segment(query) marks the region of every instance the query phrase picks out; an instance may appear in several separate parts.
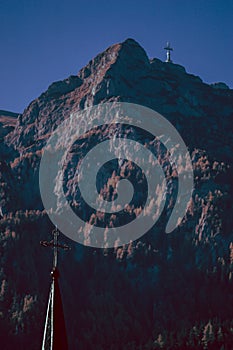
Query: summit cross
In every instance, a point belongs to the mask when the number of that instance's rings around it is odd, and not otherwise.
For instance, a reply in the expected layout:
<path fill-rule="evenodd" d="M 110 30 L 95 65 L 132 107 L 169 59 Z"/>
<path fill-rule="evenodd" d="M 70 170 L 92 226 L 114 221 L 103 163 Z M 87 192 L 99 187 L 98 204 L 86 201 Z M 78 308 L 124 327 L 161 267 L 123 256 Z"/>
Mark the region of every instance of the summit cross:
<path fill-rule="evenodd" d="M 166 45 L 164 48 L 167 52 L 166 51 L 167 57 L 166 62 L 168 63 L 172 63 L 171 56 L 171 51 L 173 51 L 173 49 L 168 41 Z"/>

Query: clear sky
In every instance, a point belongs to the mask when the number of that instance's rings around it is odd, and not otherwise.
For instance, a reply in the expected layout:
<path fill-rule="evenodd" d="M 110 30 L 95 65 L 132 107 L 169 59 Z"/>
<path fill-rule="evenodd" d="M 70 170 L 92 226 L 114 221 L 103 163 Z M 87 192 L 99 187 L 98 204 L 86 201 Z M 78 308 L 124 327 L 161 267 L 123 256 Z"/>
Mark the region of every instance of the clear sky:
<path fill-rule="evenodd" d="M 141 44 L 150 58 L 155 57 L 165 60 L 164 44 L 169 40 L 174 48 L 173 61 L 184 66 L 188 72 L 198 75 L 207 83 L 222 81 L 233 87 L 233 0 L 130 0 L 66 0 L 0 0 L 0 38 L 1 42 L 0 61 L 0 108 L 15 112 L 22 112 L 31 101 L 45 91 L 52 82 L 63 79 L 72 74 L 76 74 L 89 60 L 112 44 L 123 41 L 127 38 L 132 37 Z"/>

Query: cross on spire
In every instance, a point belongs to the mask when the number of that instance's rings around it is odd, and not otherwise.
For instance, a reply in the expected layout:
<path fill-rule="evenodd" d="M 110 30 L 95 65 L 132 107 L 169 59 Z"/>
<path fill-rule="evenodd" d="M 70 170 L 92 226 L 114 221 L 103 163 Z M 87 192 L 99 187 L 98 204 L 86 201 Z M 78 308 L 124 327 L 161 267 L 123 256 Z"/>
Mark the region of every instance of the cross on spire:
<path fill-rule="evenodd" d="M 54 254 L 53 255 L 53 269 L 54 271 L 57 267 L 58 253 L 58 248 L 65 250 L 70 250 L 71 248 L 67 245 L 66 244 L 62 245 L 58 243 L 58 240 L 59 232 L 56 225 L 56 227 L 52 232 L 52 234 L 54 238 L 50 241 L 40 241 L 40 244 L 44 247 L 52 247 L 53 249 Z"/>
<path fill-rule="evenodd" d="M 53 268 L 51 273 L 52 279 L 50 289 L 47 309 L 44 330 L 42 345 L 42 350 L 68 350 L 68 344 L 66 330 L 63 308 L 60 290 L 58 279 L 59 275 L 58 269 L 57 267 L 58 249 L 68 250 L 72 249 L 68 246 L 59 244 L 58 239 L 59 233 L 57 226 L 52 232 L 54 238 L 50 241 L 40 241 L 40 244 L 45 247 L 49 247 L 53 248 Z"/>

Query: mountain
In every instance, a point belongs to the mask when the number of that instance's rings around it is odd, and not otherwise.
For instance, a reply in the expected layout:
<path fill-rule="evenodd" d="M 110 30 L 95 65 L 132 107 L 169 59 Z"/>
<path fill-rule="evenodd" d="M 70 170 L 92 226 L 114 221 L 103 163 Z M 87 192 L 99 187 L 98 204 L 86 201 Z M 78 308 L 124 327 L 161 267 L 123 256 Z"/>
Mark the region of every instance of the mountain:
<path fill-rule="evenodd" d="M 17 118 L 19 114 L 10 112 L 8 111 L 0 110 L 0 154 L 1 154 L 3 158 L 8 157 L 8 154 L 12 153 L 15 151 L 9 149 L 4 142 L 4 137 L 13 130 L 16 124 L 17 120 Z"/>
<path fill-rule="evenodd" d="M 62 240 L 71 246 L 71 252 L 60 252 L 59 259 L 64 308 L 70 349 L 124 350 L 155 349 L 230 349 L 233 341 L 232 297 L 233 285 L 233 257 L 232 211 L 233 115 L 233 91 L 222 83 L 210 85 L 206 84 L 198 77 L 190 74 L 180 65 L 149 58 L 143 48 L 134 39 L 128 39 L 122 43 L 113 45 L 95 57 L 76 75 L 52 84 L 17 117 L 1 110 L 0 125 L 1 144 L 0 151 L 1 157 L 0 170 L 1 188 L 0 247 L 1 251 L 0 290 L 0 320 L 1 344 L 3 349 L 38 349 L 41 344 L 52 257 L 52 253 L 39 247 L 39 241 L 47 239 L 52 229 L 52 225 L 43 207 L 39 189 L 39 166 L 44 147 L 52 132 L 71 115 L 103 102 L 128 102 L 148 107 L 162 114 L 178 130 L 190 152 L 194 173 L 194 190 L 191 204 L 180 226 L 170 235 L 165 234 L 165 226 L 174 205 L 178 183 L 177 174 L 172 165 L 168 163 L 170 153 L 148 133 L 136 128 L 119 125 L 112 129 L 103 125 L 86 133 L 76 141 L 68 153 L 66 166 L 64 170 L 65 192 L 73 210 L 80 215 L 85 214 L 85 220 L 103 227 L 107 224 L 120 225 L 121 217 L 101 217 L 86 206 L 75 184 L 75 175 L 81 160 L 93 146 L 110 138 L 110 133 L 118 137 L 125 133 L 136 142 L 144 138 L 144 144 L 159 157 L 168 182 L 168 196 L 165 210 L 156 225 L 141 238 L 124 246 L 101 250 L 83 246 L 62 235 Z M 113 162 L 103 168 L 96 184 L 109 201 L 114 197 L 114 183 L 123 176 L 121 166 Z M 131 162 L 123 161 L 124 173 L 134 183 L 139 178 L 138 191 L 130 208 L 131 212 L 145 200 L 146 185 L 140 170 Z M 81 128 L 84 121 L 81 116 L 76 128 Z"/>

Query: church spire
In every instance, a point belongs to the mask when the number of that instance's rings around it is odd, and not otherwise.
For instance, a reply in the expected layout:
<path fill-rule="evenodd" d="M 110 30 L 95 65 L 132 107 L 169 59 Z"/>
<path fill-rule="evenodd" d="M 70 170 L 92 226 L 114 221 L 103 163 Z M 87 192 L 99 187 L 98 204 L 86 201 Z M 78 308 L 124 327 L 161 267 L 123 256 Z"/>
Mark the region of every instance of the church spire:
<path fill-rule="evenodd" d="M 62 245 L 58 243 L 58 237 L 59 233 L 57 227 L 52 233 L 54 238 L 50 242 L 46 241 L 41 241 L 40 244 L 45 247 L 53 247 L 53 268 L 51 272 L 52 279 L 50 289 L 47 310 L 44 331 L 42 346 L 42 350 L 68 350 L 68 346 L 64 315 L 61 296 L 58 279 L 59 277 L 59 272 L 57 266 L 58 248 L 66 250 L 71 249 L 66 245 Z"/>

